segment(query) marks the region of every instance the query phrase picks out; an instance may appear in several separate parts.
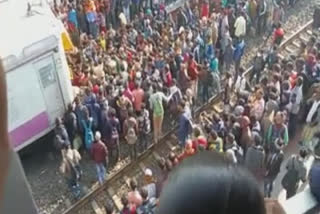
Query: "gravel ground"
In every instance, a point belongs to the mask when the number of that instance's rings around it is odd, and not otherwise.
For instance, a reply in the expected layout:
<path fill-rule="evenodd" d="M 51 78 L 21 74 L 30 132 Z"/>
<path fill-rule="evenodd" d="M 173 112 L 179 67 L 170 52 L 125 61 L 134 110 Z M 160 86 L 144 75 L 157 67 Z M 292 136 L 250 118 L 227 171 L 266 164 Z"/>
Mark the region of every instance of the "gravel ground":
<path fill-rule="evenodd" d="M 26 151 L 21 154 L 22 162 L 35 199 L 37 205 L 38 205 L 40 213 L 47 214 L 59 214 L 74 202 L 74 200 L 63 178 L 58 170 L 61 159 L 59 153 L 54 151 L 51 145 L 52 143 L 52 136 L 46 136 Z M 284 26 L 283 26 L 286 32 L 294 31 L 311 19 L 315 4 L 319 4 L 320 0 L 300 0 L 294 8 L 286 10 L 286 20 Z M 87 154 L 82 154 L 83 156 L 82 166 L 84 173 L 84 175 L 81 183 L 86 187 L 84 189 L 90 188 L 96 181 L 96 175 L 94 165 Z M 257 51 L 262 45 L 265 38 L 248 37 L 247 50 L 242 64 L 246 67 L 250 65 L 250 59 L 252 59 Z M 121 156 L 126 157 L 128 152 L 127 145 L 121 145 Z M 126 159 L 109 172 L 113 173 L 129 160 Z M 163 128 L 168 130 L 168 127 Z"/>

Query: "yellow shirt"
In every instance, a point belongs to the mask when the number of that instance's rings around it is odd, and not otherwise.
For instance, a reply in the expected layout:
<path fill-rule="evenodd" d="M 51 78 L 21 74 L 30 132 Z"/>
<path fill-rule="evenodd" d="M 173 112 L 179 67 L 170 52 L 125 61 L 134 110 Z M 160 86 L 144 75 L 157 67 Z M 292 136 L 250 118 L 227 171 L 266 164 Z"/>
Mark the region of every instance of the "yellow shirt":
<path fill-rule="evenodd" d="M 100 38 L 100 44 L 104 52 L 105 50 L 106 52 L 106 40 L 104 38 Z"/>
<path fill-rule="evenodd" d="M 218 138 L 214 140 L 211 138 L 210 137 L 208 141 L 209 145 L 209 150 L 214 151 L 221 152 L 222 154 L 223 150 L 223 142 L 221 138 L 219 136 Z"/>

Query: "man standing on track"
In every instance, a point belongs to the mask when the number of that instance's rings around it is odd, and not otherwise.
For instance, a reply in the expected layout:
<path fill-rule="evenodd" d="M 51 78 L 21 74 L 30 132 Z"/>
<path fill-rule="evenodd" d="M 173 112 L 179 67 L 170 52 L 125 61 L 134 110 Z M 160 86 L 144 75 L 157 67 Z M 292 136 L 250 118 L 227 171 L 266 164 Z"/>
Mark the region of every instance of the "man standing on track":
<path fill-rule="evenodd" d="M 307 170 L 306 166 L 305 161 L 307 157 L 308 153 L 305 149 L 301 149 L 298 156 L 296 155 L 292 155 L 288 161 L 287 165 L 286 166 L 287 172 L 282 180 L 281 184 L 286 191 L 287 192 L 286 196 L 288 200 L 290 198 L 292 197 L 296 194 L 299 187 L 300 179 L 302 182 L 306 182 L 307 178 Z"/>
<path fill-rule="evenodd" d="M 97 175 L 99 183 L 102 184 L 103 184 L 104 181 L 106 176 L 106 169 L 105 164 L 107 164 L 108 160 L 108 152 L 107 148 L 103 142 L 101 140 L 101 136 L 100 132 L 97 131 L 95 135 L 95 140 L 92 146 L 91 150 L 91 154 L 96 166 Z"/>
<path fill-rule="evenodd" d="M 274 182 L 280 171 L 281 165 L 283 161 L 284 157 L 283 150 L 282 152 L 283 144 L 281 144 L 281 141 L 277 141 L 277 143 L 275 143 L 275 149 L 273 154 L 268 156 L 266 163 L 266 170 L 264 180 L 264 187 L 265 197 L 270 198 L 273 188 Z"/>
<path fill-rule="evenodd" d="M 242 55 L 243 57 L 245 47 L 245 43 L 243 37 L 239 37 L 236 45 L 235 46 L 234 52 L 233 54 L 233 58 L 235 62 L 235 80 L 234 80 L 236 83 L 238 76 L 238 74 L 241 63 Z"/>

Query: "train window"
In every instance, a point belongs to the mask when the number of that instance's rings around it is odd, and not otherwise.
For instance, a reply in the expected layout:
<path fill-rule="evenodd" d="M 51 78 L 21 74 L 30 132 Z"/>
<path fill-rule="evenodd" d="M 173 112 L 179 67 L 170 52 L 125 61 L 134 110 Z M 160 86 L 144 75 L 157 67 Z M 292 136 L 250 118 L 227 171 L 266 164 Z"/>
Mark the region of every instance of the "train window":
<path fill-rule="evenodd" d="M 39 72 L 41 81 L 43 88 L 46 88 L 57 81 L 56 80 L 54 73 L 54 68 L 52 63 L 49 64 L 39 69 Z"/>

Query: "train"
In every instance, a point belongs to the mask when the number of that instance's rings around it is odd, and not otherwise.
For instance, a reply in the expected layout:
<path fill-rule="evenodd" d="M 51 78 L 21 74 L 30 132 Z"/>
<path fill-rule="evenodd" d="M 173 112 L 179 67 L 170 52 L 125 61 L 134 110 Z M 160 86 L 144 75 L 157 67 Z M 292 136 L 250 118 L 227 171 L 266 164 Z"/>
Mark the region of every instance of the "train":
<path fill-rule="evenodd" d="M 15 151 L 20 151 L 51 131 L 55 126 L 55 119 L 63 115 L 68 105 L 73 99 L 73 94 L 69 71 L 65 53 L 64 40 L 67 34 L 62 22 L 56 18 L 51 10 L 49 3 L 41 0 L 37 1 L 17 0 L 0 0 L 0 26 L 2 30 L 0 36 L 0 56 L 4 65 L 7 82 L 9 134 L 12 145 Z"/>

